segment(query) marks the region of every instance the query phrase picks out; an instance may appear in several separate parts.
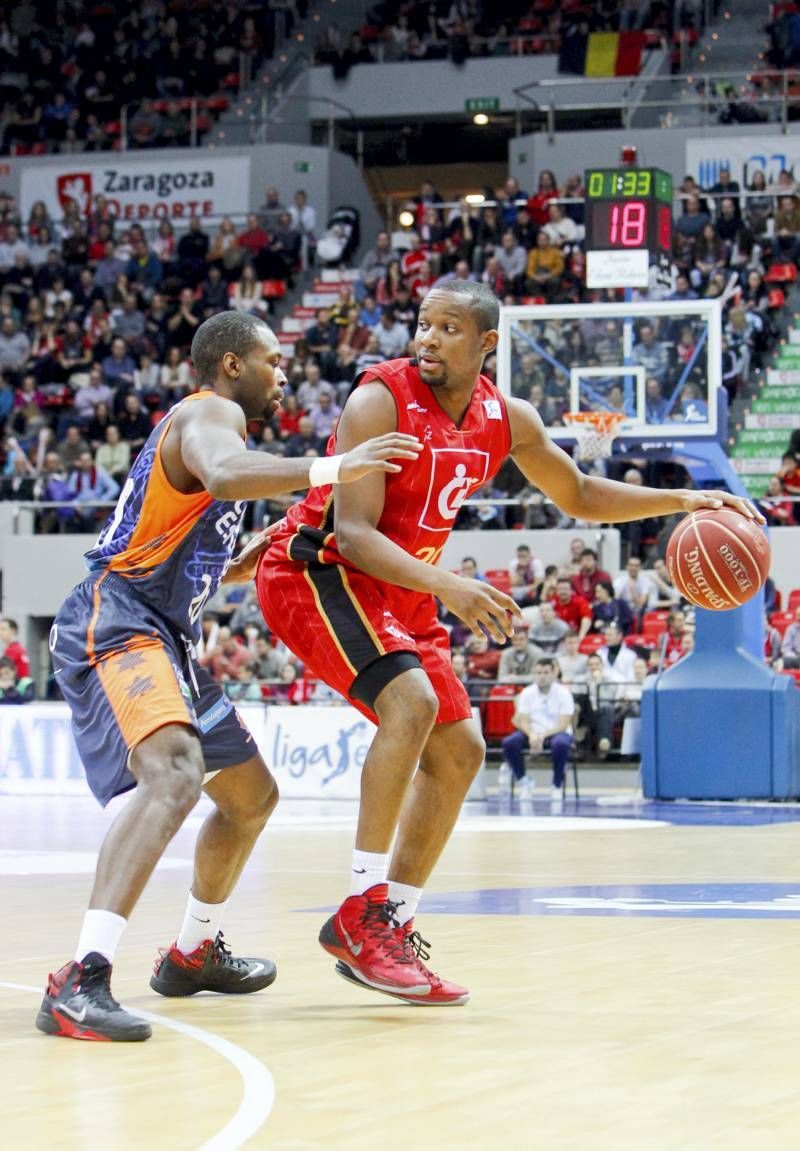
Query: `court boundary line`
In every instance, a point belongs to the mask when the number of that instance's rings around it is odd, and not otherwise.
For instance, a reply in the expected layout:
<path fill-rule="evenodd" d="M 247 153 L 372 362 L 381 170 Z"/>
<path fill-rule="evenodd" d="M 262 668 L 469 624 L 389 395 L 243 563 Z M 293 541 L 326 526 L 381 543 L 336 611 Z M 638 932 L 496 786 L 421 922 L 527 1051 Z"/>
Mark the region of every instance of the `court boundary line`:
<path fill-rule="evenodd" d="M 235 1151 L 258 1132 L 266 1122 L 273 1108 L 276 1094 L 274 1080 L 267 1066 L 244 1049 L 214 1033 L 160 1014 L 125 1008 L 133 1014 L 155 1024 L 164 1026 L 201 1043 L 233 1065 L 239 1074 L 243 1084 L 242 1096 L 236 1113 L 220 1131 L 200 1146 L 199 1151 Z M 42 988 L 0 980 L 0 988 L 42 994 Z"/>

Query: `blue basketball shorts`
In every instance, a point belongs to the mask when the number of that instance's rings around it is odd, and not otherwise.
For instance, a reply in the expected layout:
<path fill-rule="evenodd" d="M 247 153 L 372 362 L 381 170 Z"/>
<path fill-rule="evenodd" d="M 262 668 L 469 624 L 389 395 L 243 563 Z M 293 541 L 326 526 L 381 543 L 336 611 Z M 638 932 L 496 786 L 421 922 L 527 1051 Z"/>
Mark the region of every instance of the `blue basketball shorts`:
<path fill-rule="evenodd" d="M 207 774 L 242 763 L 258 754 L 252 735 L 218 683 L 197 663 L 168 623 L 133 592 L 124 579 L 110 572 L 87 579 L 72 590 L 57 614 L 50 635 L 50 647 L 56 681 L 71 710 L 73 732 L 91 790 L 102 805 L 137 784 L 128 766 L 131 752 L 142 740 L 167 723 L 192 726 L 200 738 Z"/>

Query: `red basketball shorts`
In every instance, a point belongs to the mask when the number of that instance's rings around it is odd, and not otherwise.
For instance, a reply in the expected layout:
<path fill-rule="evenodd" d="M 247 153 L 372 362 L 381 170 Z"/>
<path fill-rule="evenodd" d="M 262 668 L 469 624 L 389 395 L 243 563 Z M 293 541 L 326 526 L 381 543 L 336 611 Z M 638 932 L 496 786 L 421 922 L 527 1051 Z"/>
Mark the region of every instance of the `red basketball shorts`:
<path fill-rule="evenodd" d="M 390 653 L 409 652 L 417 656 L 439 700 L 438 725 L 471 718 L 472 712 L 467 692 L 452 670 L 448 632 L 437 622 L 434 611 L 421 613 L 425 618 L 424 628 L 415 630 L 393 614 L 382 585 L 371 577 L 340 564 L 307 563 L 286 560 L 285 545 L 277 545 L 264 554 L 255 579 L 261 609 L 271 631 L 295 654 L 313 676 L 320 679 L 346 698 L 373 722 L 378 722 L 373 710 L 351 694 L 354 682 L 362 672 Z"/>

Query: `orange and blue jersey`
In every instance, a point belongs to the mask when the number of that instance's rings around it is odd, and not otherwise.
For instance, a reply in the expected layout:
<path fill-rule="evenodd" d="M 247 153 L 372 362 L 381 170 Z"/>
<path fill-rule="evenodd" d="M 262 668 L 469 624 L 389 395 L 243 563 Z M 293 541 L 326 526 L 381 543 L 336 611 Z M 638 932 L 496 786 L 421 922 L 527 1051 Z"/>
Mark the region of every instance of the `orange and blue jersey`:
<path fill-rule="evenodd" d="M 184 636 L 196 642 L 199 638 L 201 613 L 207 600 L 215 593 L 232 557 L 246 502 L 217 500 L 205 491 L 185 494 L 172 487 L 161 460 L 161 446 L 180 405 L 203 401 L 211 392 L 200 392 L 185 398 L 172 408 L 156 426 L 137 457 L 119 497 L 116 508 L 101 531 L 94 547 L 84 555 L 90 573 L 112 572 L 126 581 L 134 595 L 160 614 Z"/>

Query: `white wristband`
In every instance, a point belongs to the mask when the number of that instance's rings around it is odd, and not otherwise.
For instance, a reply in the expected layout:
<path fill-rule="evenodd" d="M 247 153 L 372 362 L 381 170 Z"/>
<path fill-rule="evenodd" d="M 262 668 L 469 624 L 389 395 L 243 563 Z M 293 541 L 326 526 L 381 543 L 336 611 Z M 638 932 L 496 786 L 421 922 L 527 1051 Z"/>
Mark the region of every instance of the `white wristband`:
<path fill-rule="evenodd" d="M 335 484 L 338 482 L 340 468 L 344 456 L 339 455 L 315 458 L 310 466 L 309 475 L 309 482 L 312 487 Z"/>

